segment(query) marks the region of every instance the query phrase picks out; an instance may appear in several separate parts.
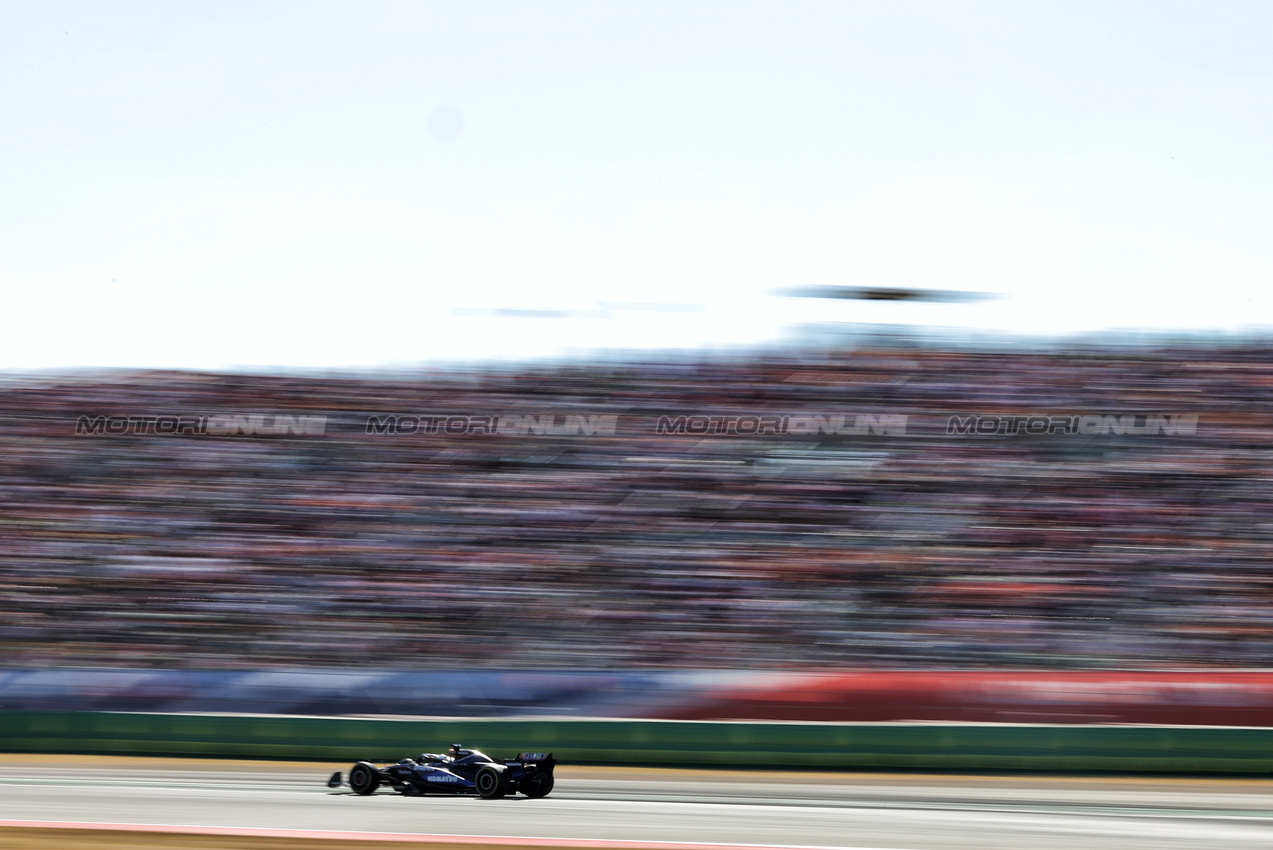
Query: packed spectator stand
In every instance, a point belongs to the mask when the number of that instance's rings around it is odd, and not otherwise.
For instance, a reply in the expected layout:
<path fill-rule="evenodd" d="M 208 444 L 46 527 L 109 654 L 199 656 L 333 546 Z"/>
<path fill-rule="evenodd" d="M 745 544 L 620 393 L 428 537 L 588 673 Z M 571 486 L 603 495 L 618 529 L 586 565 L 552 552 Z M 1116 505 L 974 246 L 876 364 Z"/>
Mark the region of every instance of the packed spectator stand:
<path fill-rule="evenodd" d="M 392 375 L 280 376 L 159 372 L 9 378 L 0 387 L 0 644 L 9 667 L 88 666 L 188 668 L 550 668 L 979 667 L 1126 668 L 1266 666 L 1273 646 L 1273 388 L 1273 344 L 982 350 L 933 344 L 434 371 Z M 613 433 L 367 433 L 368 417 L 392 414 L 509 414 L 617 416 Z M 256 413 L 326 417 L 322 434 L 76 433 L 80 418 Z M 1190 433 L 949 433 L 949 417 L 1090 414 L 1197 416 Z M 843 433 L 660 433 L 660 420 L 686 414 L 781 417 L 809 413 L 907 417 L 905 429 Z"/>

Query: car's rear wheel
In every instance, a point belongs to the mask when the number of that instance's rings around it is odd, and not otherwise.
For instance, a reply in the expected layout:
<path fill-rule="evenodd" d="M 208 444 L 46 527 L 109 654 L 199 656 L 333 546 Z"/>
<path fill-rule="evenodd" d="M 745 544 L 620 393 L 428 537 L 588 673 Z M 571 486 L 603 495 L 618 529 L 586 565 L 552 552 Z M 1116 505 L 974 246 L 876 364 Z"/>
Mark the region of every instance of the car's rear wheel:
<path fill-rule="evenodd" d="M 527 797 L 536 798 L 541 798 L 546 796 L 553 790 L 554 784 L 553 776 L 551 774 L 541 777 L 534 781 L 529 781 L 523 784 L 522 791 Z"/>
<path fill-rule="evenodd" d="M 505 796 L 509 792 L 510 781 L 506 771 L 492 765 L 488 765 L 479 769 L 474 780 L 478 793 L 484 798 L 497 798 Z"/>
<path fill-rule="evenodd" d="M 360 795 L 369 795 L 375 792 L 379 786 L 380 780 L 378 773 L 374 766 L 366 762 L 359 762 L 352 767 L 349 774 L 349 784 L 354 793 Z"/>

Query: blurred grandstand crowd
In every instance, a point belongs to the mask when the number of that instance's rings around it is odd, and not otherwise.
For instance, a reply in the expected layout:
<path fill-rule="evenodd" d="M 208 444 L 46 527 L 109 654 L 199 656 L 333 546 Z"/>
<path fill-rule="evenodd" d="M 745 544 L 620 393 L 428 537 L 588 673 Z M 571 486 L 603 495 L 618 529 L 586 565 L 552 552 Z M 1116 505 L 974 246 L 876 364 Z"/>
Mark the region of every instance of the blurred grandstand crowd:
<path fill-rule="evenodd" d="M 6 507 L 0 529 L 0 638 L 7 666 L 499 668 L 934 667 L 982 666 L 1095 667 L 1265 666 L 1273 648 L 1273 414 L 1273 347 L 1181 345 L 1015 352 L 903 346 L 694 360 L 461 370 L 397 378 L 154 373 L 12 380 L 0 387 L 0 487 Z M 667 435 L 622 423 L 676 413 L 781 415 L 806 411 L 909 415 L 1142 412 L 1198 415 L 1193 435 L 949 435 L 911 429 L 904 435 Z M 377 413 L 499 413 L 618 414 L 614 435 L 368 434 L 340 425 Z M 184 415 L 210 412 L 324 415 L 332 424 L 321 436 L 76 435 L 81 415 Z"/>

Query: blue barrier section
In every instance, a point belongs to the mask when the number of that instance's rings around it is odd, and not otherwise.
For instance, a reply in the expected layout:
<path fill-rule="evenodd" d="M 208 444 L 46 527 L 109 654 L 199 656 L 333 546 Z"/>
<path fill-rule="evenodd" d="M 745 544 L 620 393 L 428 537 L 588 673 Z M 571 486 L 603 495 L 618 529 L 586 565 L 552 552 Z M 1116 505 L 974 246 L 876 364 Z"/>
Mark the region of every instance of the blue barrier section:
<path fill-rule="evenodd" d="M 37 711 L 55 707 L 61 710 L 169 713 L 197 712 L 252 713 L 324 716 L 359 715 L 478 717 L 527 716 L 653 716 L 670 704 L 692 703 L 705 690 L 755 680 L 755 673 L 723 671 L 663 671 L 637 672 L 316 670 L 310 671 L 226 671 L 62 668 L 36 670 L 0 669 L 0 711 Z"/>

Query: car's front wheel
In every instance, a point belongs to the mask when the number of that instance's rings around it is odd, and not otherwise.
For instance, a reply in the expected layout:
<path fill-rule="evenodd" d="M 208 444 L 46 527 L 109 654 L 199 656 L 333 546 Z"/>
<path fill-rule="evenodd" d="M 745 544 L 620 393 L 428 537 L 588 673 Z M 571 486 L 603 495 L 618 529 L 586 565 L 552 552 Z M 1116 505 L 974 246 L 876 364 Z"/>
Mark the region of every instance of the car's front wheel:
<path fill-rule="evenodd" d="M 375 792 L 379 786 L 380 780 L 378 772 L 374 766 L 366 762 L 359 762 L 352 767 L 349 774 L 349 784 L 354 793 L 360 795 L 369 795 Z"/>
<path fill-rule="evenodd" d="M 510 781 L 505 770 L 493 765 L 488 765 L 479 769 L 474 780 L 478 793 L 484 798 L 497 798 L 505 796 L 509 792 Z"/>

